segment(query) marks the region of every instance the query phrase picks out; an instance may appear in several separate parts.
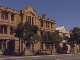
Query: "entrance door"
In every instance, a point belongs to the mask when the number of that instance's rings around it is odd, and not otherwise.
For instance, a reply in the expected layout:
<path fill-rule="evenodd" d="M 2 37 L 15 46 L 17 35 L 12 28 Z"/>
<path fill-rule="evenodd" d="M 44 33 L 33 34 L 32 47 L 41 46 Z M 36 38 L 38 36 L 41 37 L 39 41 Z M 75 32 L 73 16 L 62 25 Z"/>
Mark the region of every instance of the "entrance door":
<path fill-rule="evenodd" d="M 9 55 L 13 55 L 15 48 L 15 41 L 14 40 L 10 40 L 8 43 L 8 53 Z"/>

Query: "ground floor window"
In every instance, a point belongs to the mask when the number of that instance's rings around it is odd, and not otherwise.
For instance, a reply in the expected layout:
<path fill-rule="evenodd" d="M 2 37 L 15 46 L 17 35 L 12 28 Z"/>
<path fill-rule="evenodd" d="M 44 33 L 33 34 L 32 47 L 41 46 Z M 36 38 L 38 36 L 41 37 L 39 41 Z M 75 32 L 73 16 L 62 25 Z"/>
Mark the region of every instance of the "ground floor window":
<path fill-rule="evenodd" d="M 0 50 L 3 50 L 3 52 L 6 48 L 6 40 L 0 40 Z"/>

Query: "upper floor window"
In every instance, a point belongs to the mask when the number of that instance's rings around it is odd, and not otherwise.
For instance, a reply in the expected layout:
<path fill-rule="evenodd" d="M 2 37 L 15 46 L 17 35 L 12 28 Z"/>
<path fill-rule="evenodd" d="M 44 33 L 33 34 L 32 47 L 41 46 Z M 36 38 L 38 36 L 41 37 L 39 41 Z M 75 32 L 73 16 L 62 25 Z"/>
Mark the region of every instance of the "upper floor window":
<path fill-rule="evenodd" d="M 10 35 L 13 35 L 13 27 L 10 27 Z"/>
<path fill-rule="evenodd" d="M 6 20 L 8 20 L 8 13 L 3 11 L 2 11 L 1 15 L 1 19 Z"/>
<path fill-rule="evenodd" d="M 47 23 L 48 25 L 48 29 L 49 27 L 49 22 Z"/>
<path fill-rule="evenodd" d="M 2 26 L 4 25 L 0 26 L 0 34 L 7 34 L 7 26 Z"/>
<path fill-rule="evenodd" d="M 31 25 L 31 16 L 28 16 L 28 20 Z"/>
<path fill-rule="evenodd" d="M 34 24 L 33 17 L 32 18 L 32 26 Z"/>
<path fill-rule="evenodd" d="M 31 15 L 30 17 L 30 25 L 31 23 Z"/>
<path fill-rule="evenodd" d="M 51 30 L 53 28 L 53 24 L 51 22 Z"/>
<path fill-rule="evenodd" d="M 46 22 L 46 28 L 49 28 L 49 22 Z"/>
<path fill-rule="evenodd" d="M 7 26 L 4 26 L 4 34 L 7 34 Z"/>
<path fill-rule="evenodd" d="M 3 26 L 0 26 L 0 34 L 3 34 Z"/>
<path fill-rule="evenodd" d="M 5 20 L 8 20 L 8 13 L 5 13 Z"/>
<path fill-rule="evenodd" d="M 3 19 L 4 21 L 5 17 L 5 13 L 2 11 L 1 15 L 1 19 Z"/>
<path fill-rule="evenodd" d="M 14 21 L 14 14 L 11 14 L 11 21 Z"/>
<path fill-rule="evenodd" d="M 43 27 L 43 21 L 41 19 L 41 27 Z"/>
<path fill-rule="evenodd" d="M 27 14 L 26 17 L 26 21 L 28 21 L 27 18 Z"/>

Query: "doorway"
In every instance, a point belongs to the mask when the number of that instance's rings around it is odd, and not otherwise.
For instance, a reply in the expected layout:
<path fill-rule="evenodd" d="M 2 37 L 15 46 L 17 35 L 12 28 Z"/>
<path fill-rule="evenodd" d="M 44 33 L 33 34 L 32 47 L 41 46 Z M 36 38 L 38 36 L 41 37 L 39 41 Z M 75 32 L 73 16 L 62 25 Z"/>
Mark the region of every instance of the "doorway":
<path fill-rule="evenodd" d="M 15 46 L 15 40 L 10 40 L 8 43 L 8 53 L 9 55 L 13 55 L 14 54 Z"/>

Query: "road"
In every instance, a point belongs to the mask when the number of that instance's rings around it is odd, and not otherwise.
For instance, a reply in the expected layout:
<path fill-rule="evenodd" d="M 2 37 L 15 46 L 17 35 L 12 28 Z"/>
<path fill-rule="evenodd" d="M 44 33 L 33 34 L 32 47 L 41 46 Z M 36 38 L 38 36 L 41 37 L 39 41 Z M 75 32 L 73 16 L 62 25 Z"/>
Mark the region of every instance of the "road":
<path fill-rule="evenodd" d="M 34 56 L 2 56 L 1 54 L 0 59 L 1 60 L 80 60 L 80 53 L 76 53 L 78 54 L 64 54 L 52 55 L 46 55 Z"/>

